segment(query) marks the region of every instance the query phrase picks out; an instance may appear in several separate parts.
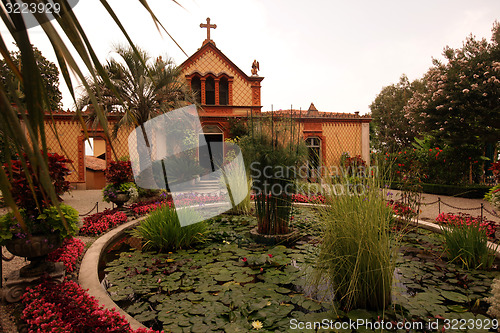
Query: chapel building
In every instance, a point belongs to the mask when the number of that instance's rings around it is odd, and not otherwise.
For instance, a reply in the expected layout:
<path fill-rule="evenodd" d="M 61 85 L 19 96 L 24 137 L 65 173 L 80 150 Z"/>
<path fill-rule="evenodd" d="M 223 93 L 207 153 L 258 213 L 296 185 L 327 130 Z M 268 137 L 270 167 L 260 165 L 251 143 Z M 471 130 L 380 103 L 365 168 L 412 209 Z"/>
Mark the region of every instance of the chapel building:
<path fill-rule="evenodd" d="M 202 43 L 201 47 L 180 65 L 181 73 L 187 83 L 196 94 L 198 105 L 198 112 L 202 127 L 203 135 L 208 143 L 217 145 L 231 136 L 230 132 L 231 124 L 236 120 L 247 122 L 251 116 L 270 115 L 269 111 L 265 112 L 261 103 L 261 89 L 266 89 L 262 85 L 264 78 L 258 75 L 259 63 L 255 60 L 251 66 L 249 75 L 241 69 L 220 50 L 210 36 L 210 30 L 217 27 L 207 19 L 207 24 L 201 24 L 201 28 L 207 28 L 207 37 Z M 272 113 L 274 117 L 282 117 L 291 118 L 298 122 L 301 135 L 309 150 L 309 164 L 313 167 L 320 165 L 331 166 L 338 166 L 342 154 L 346 153 L 353 157 L 359 155 L 369 164 L 369 124 L 371 117 L 357 113 L 339 113 L 320 111 L 311 103 L 307 110 L 279 110 Z M 54 119 L 63 148 L 61 149 L 53 131 L 46 130 L 47 143 L 50 151 L 65 155 L 73 161 L 74 170 L 68 178 L 75 188 L 84 189 L 100 188 L 104 187 L 103 170 L 113 158 L 125 158 L 130 156 L 128 149 L 128 137 L 132 129 L 121 128 L 116 139 L 112 139 L 112 145 L 108 142 L 102 128 L 90 129 L 88 133 L 94 144 L 94 152 L 88 156 L 85 147 L 85 134 L 79 122 L 75 117 L 75 112 L 60 110 L 47 117 L 47 121 Z M 120 114 L 109 114 L 108 125 L 110 129 L 119 120 Z"/>

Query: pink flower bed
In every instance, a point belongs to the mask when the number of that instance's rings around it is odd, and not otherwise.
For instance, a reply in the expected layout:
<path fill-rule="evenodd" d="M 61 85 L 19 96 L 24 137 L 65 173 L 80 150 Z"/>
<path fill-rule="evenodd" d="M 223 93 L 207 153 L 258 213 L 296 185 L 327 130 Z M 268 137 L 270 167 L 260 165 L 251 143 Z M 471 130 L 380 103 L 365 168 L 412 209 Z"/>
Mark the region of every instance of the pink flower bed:
<path fill-rule="evenodd" d="M 90 236 L 98 235 L 106 231 L 110 228 L 114 227 L 127 221 L 127 216 L 123 212 L 115 210 L 105 210 L 104 212 L 95 214 L 84 218 L 83 225 L 80 229 L 80 234 L 85 235 L 92 235 Z"/>
<path fill-rule="evenodd" d="M 129 323 L 115 310 L 104 309 L 95 298 L 89 295 L 75 282 L 67 280 L 60 284 L 53 284 L 49 282 L 45 282 L 33 288 L 28 288 L 24 295 L 22 301 L 25 307 L 21 317 L 28 325 L 28 332 L 51 332 L 74 333 L 85 333 L 89 332 L 96 333 L 115 332 L 138 333 L 149 333 L 158 332 L 148 329 L 131 330 Z"/>
<path fill-rule="evenodd" d="M 48 255 L 48 261 L 55 262 L 63 262 L 66 268 L 66 272 L 73 272 L 75 268 L 76 263 L 78 259 L 83 252 L 85 244 L 80 240 L 76 238 L 66 238 L 63 243 L 62 246 Z"/>
<path fill-rule="evenodd" d="M 467 225 L 475 225 L 479 224 L 480 228 L 481 229 L 486 231 L 487 236 L 493 238 L 495 235 L 496 230 L 496 226 L 495 222 L 483 218 L 481 222 L 481 217 L 475 217 L 475 218 L 468 214 L 463 213 L 459 213 L 457 215 L 450 213 L 440 213 L 436 219 L 436 223 L 437 222 L 441 224 L 453 226 L 466 224 Z"/>

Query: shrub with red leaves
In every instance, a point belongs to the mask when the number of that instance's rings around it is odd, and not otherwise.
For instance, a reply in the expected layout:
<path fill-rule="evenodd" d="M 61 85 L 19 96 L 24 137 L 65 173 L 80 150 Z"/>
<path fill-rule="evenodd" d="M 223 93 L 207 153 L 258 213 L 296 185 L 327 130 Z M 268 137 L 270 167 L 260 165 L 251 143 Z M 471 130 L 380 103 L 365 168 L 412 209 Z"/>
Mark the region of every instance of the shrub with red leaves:
<path fill-rule="evenodd" d="M 116 209 L 112 210 L 108 210 L 88 216 L 84 218 L 82 228 L 80 228 L 80 235 L 89 235 L 93 236 L 101 234 L 109 229 L 121 224 L 127 221 L 127 216 L 122 212 Z"/>
<path fill-rule="evenodd" d="M 495 222 L 488 220 L 484 218 L 481 221 L 481 217 L 472 217 L 471 215 L 463 213 L 458 213 L 458 215 L 451 213 L 440 213 L 436 219 L 437 223 L 451 226 L 467 224 L 465 225 L 471 225 L 471 224 L 475 225 L 479 223 L 480 229 L 485 230 L 488 237 L 493 238 L 495 235 L 496 230 L 496 226 Z"/>
<path fill-rule="evenodd" d="M 30 214 L 37 215 L 36 200 L 45 208 L 52 205 L 47 195 L 42 192 L 42 188 L 38 179 L 38 171 L 35 172 L 26 155 L 25 156 L 28 170 L 32 176 L 34 192 L 31 189 L 22 164 L 20 160 L 15 160 L 11 161 L 12 167 L 12 173 L 9 173 L 9 180 L 12 186 L 12 194 L 15 201 L 18 206 L 24 208 Z M 66 165 L 72 161 L 63 156 L 56 153 L 47 153 L 48 160 L 49 174 L 55 189 L 57 195 L 61 195 L 69 190 L 71 184 L 64 178 L 71 172 Z M 4 164 L 4 168 L 8 173 L 8 164 Z"/>
<path fill-rule="evenodd" d="M 134 181 L 133 177 L 133 173 L 130 161 L 111 161 L 108 167 L 105 171 L 105 175 L 107 182 L 114 184 L 119 184 L 126 183 Z"/>
<path fill-rule="evenodd" d="M 132 330 L 125 317 L 119 314 L 115 309 L 111 310 L 106 309 L 93 297 L 89 295 L 75 282 L 67 280 L 60 284 L 54 284 L 47 281 L 40 284 L 33 288 L 28 288 L 23 297 L 22 301 L 25 307 L 21 317 L 27 324 L 28 332 L 50 332 L 73 333 L 85 333 L 89 332 L 98 333 L 118 332 L 135 333 L 150 333 L 157 332 L 150 329 L 146 329 Z"/>
<path fill-rule="evenodd" d="M 82 241 L 76 238 L 66 238 L 63 243 L 62 246 L 48 255 L 48 261 L 55 262 L 63 262 L 66 268 L 66 272 L 73 272 L 75 268 L 76 262 L 83 252 L 85 245 Z"/>

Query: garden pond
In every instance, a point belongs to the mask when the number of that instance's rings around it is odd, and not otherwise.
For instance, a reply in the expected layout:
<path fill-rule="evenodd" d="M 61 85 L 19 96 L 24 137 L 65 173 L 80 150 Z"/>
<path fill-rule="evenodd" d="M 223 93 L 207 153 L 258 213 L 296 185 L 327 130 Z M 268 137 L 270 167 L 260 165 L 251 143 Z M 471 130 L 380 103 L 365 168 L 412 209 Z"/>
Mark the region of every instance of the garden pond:
<path fill-rule="evenodd" d="M 118 241 L 108 249 L 102 265 L 101 278 L 105 275 L 107 290 L 114 302 L 137 320 L 149 327 L 167 332 L 245 332 L 257 329 L 261 332 L 315 331 L 306 329 L 292 330 L 298 323 L 330 321 L 337 323 L 364 320 L 373 323 L 383 321 L 387 323 L 407 322 L 438 323 L 438 330 L 426 328 L 412 330 L 422 332 L 441 331 L 445 323 L 458 324 L 454 332 L 494 332 L 495 322 L 485 314 L 489 305 L 484 299 L 490 296 L 491 281 L 497 276 L 496 262 L 492 271 L 466 270 L 457 265 L 448 263 L 444 255 L 440 235 L 421 229 L 407 229 L 400 244 L 399 255 L 394 281 L 392 305 L 384 311 L 370 311 L 358 309 L 345 313 L 324 289 L 313 293 L 308 276 L 314 262 L 321 232 L 318 226 L 319 214 L 312 208 L 294 208 L 293 225 L 300 230 L 302 238 L 292 246 L 266 246 L 254 243 L 246 234 L 257 224 L 255 218 L 250 216 L 220 216 L 210 221 L 210 234 L 207 242 L 194 248 L 165 254 L 139 251 L 141 242 L 128 236 Z M 360 332 L 373 332 L 372 327 L 365 327 L 317 331 Z M 482 330 L 476 324 L 467 326 L 473 319 L 482 325 Z"/>

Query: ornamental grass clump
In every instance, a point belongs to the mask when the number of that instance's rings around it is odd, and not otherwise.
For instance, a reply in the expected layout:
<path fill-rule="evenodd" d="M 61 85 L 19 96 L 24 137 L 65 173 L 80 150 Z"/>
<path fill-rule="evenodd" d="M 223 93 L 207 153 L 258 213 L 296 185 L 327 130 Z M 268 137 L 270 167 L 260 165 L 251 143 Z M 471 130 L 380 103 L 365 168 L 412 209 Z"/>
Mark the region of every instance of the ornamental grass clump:
<path fill-rule="evenodd" d="M 486 269 L 491 267 L 495 257 L 492 250 L 488 246 L 488 241 L 487 228 L 477 219 L 471 219 L 467 220 L 458 216 L 458 218 L 448 221 L 445 226 L 441 226 L 443 237 L 445 251 L 447 254 L 449 261 L 460 263 L 465 269 Z"/>
<path fill-rule="evenodd" d="M 325 199 L 325 206 L 320 208 L 323 219 L 324 234 L 319 250 L 318 258 L 312 280 L 314 285 L 320 287 L 326 283 L 329 287 L 331 293 L 345 311 L 358 308 L 378 310 L 385 308 L 391 302 L 391 290 L 396 259 L 396 236 L 391 233 L 392 225 L 392 210 L 384 204 L 383 193 L 379 188 L 376 179 L 366 179 L 355 193 L 348 191 L 329 193 Z M 345 181 L 342 186 L 349 186 Z"/>
<path fill-rule="evenodd" d="M 172 251 L 189 248 L 198 243 L 204 242 L 208 231 L 206 223 L 204 221 L 185 226 L 181 226 L 179 220 L 176 209 L 168 206 L 163 206 L 153 211 L 147 219 L 143 220 L 139 226 L 132 230 L 132 235 L 143 239 L 143 248 L 146 250 L 156 250 L 160 252 Z M 196 212 L 187 208 L 183 208 L 185 217 L 190 220 L 199 220 Z M 190 217 L 191 213 L 194 216 Z"/>

